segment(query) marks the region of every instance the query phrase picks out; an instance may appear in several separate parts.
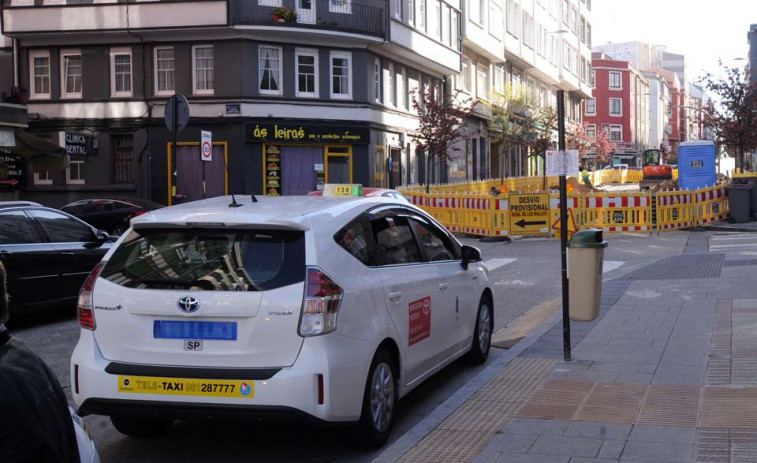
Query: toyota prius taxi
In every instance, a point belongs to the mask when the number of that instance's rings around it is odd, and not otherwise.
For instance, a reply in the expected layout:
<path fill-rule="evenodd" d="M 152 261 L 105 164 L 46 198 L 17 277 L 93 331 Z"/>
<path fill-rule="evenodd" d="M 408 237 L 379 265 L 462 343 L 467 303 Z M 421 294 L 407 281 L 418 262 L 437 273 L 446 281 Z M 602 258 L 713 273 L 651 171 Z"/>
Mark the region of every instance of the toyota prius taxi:
<path fill-rule="evenodd" d="M 92 272 L 80 291 L 78 309 L 81 334 L 71 360 L 72 391 L 80 415 L 108 415 L 116 429 L 127 435 L 145 437 L 166 433 L 175 419 L 271 416 L 278 414 L 351 425 L 364 445 L 380 446 L 387 440 L 395 417 L 397 401 L 444 366 L 463 356 L 475 364 L 487 360 L 493 323 L 493 300 L 486 269 L 476 248 L 462 245 L 430 216 L 409 203 L 381 197 L 290 196 L 286 197 L 219 197 L 157 210 L 133 219 L 130 227 Z"/>

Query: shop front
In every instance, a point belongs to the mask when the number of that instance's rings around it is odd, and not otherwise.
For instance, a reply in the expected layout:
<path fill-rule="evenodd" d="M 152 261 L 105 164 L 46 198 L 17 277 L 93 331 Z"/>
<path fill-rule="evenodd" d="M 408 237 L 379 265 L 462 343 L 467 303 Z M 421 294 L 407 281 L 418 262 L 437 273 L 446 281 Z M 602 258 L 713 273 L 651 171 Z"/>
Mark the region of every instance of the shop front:
<path fill-rule="evenodd" d="M 326 183 L 355 183 L 368 184 L 368 146 L 370 138 L 370 129 L 366 126 L 357 126 L 353 123 L 320 125 L 291 122 L 247 122 L 245 126 L 244 142 L 260 145 L 262 150 L 262 169 L 263 191 L 265 195 L 305 195 L 312 191 L 321 190 Z"/>

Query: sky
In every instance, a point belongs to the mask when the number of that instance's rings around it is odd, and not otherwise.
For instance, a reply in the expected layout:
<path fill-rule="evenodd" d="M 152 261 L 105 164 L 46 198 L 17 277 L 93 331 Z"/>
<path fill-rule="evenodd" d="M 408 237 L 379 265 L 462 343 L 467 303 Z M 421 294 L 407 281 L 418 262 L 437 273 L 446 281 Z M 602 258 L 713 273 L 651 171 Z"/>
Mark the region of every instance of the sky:
<path fill-rule="evenodd" d="M 696 78 L 707 72 L 717 75 L 719 58 L 729 67 L 744 67 L 749 61 L 740 61 L 735 58 L 748 59 L 748 45 L 747 34 L 751 24 L 757 24 L 757 0 L 592 0 L 591 20 L 592 26 L 592 41 L 594 45 L 635 41 L 668 46 L 668 52 L 685 55 L 689 79 L 696 84 Z"/>

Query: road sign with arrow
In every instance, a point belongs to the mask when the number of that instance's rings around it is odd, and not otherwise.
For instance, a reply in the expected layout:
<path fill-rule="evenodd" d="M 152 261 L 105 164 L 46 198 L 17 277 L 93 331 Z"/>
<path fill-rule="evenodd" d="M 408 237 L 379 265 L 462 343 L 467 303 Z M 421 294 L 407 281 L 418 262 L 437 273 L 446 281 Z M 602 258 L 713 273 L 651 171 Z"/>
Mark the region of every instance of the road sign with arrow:
<path fill-rule="evenodd" d="M 549 193 L 514 193 L 509 195 L 510 226 L 509 230 L 511 235 L 532 235 L 549 234 Z"/>

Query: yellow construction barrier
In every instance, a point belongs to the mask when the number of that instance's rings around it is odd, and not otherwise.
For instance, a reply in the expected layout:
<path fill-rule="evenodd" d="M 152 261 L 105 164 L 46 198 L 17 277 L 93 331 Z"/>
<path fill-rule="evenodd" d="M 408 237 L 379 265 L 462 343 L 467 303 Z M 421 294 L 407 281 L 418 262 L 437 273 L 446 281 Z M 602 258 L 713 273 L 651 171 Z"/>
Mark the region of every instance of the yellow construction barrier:
<path fill-rule="evenodd" d="M 656 206 L 656 225 L 657 231 L 674 230 L 692 227 L 697 224 L 695 215 L 694 204 L 694 193 L 689 191 L 668 191 L 654 193 L 653 196 Z"/>
<path fill-rule="evenodd" d="M 653 226 L 652 221 L 651 199 L 648 193 L 596 193 L 582 196 L 582 215 L 581 226 L 588 228 L 601 228 L 607 232 L 626 232 L 651 231 Z"/>
<path fill-rule="evenodd" d="M 695 211 L 698 225 L 710 223 L 727 219 L 729 216 L 729 210 L 728 191 L 725 185 L 720 185 L 696 190 L 695 194 Z"/>

